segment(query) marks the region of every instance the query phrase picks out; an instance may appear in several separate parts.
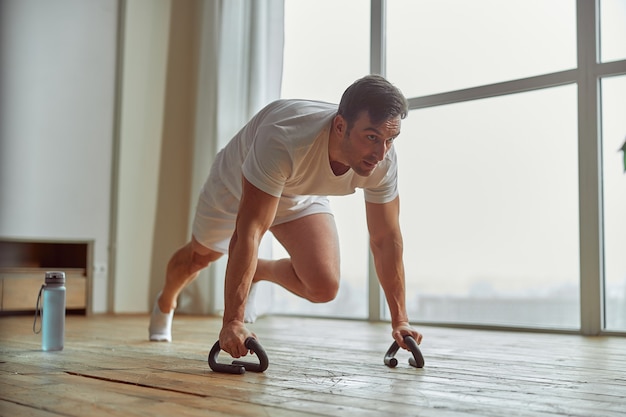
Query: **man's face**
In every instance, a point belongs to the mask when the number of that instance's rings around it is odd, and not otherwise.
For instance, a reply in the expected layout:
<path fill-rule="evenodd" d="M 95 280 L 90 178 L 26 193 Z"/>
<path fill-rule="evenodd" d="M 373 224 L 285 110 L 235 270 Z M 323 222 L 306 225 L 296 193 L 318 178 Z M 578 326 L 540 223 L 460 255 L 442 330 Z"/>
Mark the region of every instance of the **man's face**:
<path fill-rule="evenodd" d="M 380 161 L 382 161 L 393 144 L 394 139 L 400 134 L 401 118 L 398 116 L 387 120 L 375 126 L 371 121 L 368 113 L 364 111 L 358 117 L 351 129 L 345 133 L 342 139 L 341 144 L 342 153 L 351 168 L 360 176 L 370 176 Z"/>

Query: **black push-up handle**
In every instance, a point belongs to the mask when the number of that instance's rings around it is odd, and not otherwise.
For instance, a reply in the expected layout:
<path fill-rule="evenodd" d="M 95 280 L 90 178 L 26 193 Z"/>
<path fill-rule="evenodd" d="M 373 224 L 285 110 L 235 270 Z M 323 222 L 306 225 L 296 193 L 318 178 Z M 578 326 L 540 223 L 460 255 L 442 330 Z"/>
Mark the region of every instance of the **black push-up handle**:
<path fill-rule="evenodd" d="M 235 360 L 230 364 L 218 363 L 217 359 L 221 350 L 219 339 L 213 346 L 208 357 L 208 362 L 211 369 L 216 372 L 236 374 L 242 374 L 246 372 L 246 370 L 254 372 L 263 372 L 267 369 L 269 362 L 267 355 L 260 343 L 254 337 L 248 337 L 245 342 L 245 346 L 250 350 L 255 353 L 259 360 L 259 364 L 251 362 Z"/>
<path fill-rule="evenodd" d="M 420 350 L 417 343 L 413 337 L 409 335 L 404 335 L 404 341 L 411 351 L 413 357 L 409 359 L 409 364 L 414 367 L 419 368 L 423 368 L 425 363 L 424 359 Z M 396 358 L 394 357 L 399 349 L 398 342 L 394 341 L 386 353 L 384 358 L 384 362 L 388 367 L 393 368 L 397 366 L 398 362 Z"/>

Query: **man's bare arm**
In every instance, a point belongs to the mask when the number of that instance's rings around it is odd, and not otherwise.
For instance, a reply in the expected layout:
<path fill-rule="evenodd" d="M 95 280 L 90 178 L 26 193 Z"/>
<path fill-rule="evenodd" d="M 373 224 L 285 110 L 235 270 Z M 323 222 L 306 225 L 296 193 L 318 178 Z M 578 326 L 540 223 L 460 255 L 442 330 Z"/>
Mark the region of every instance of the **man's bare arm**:
<path fill-rule="evenodd" d="M 389 307 L 392 321 L 393 337 L 402 347 L 407 348 L 402 340 L 403 335 L 410 334 L 420 343 L 422 335 L 410 327 L 406 306 L 405 273 L 403 259 L 403 241 L 399 223 L 399 196 L 392 201 L 384 204 L 379 204 L 366 202 L 367 222 L 370 235 L 370 245 L 374 258 L 375 267 Z"/>
<path fill-rule="evenodd" d="M 229 246 L 229 256 L 226 270 L 224 299 L 225 307 L 223 321 L 223 328 L 220 334 L 220 346 L 234 357 L 244 356 L 247 352 L 243 342 L 250 334 L 245 328 L 243 321 L 245 305 L 258 262 L 258 248 L 263 235 L 270 228 L 275 216 L 279 199 L 264 192 L 255 187 L 244 178 L 242 196 L 234 233 Z"/>

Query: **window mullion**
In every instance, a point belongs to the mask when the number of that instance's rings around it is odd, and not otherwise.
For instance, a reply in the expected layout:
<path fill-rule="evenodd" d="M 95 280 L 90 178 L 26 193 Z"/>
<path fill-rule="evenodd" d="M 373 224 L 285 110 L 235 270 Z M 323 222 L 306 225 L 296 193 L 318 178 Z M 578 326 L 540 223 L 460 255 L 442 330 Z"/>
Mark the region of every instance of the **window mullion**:
<path fill-rule="evenodd" d="M 385 75 L 385 0 L 371 0 L 371 13 L 370 56 L 370 73 L 375 74 Z M 370 321 L 379 321 L 383 318 L 385 305 L 381 289 L 376 272 L 372 253 L 369 250 L 368 285 L 368 317 Z"/>
<path fill-rule="evenodd" d="M 578 89 L 579 186 L 580 258 L 580 296 L 581 332 L 586 335 L 594 335 L 602 332 L 603 310 L 602 287 L 602 212 L 601 207 L 602 201 L 600 151 L 599 96 L 599 80 L 594 71 L 598 63 L 599 49 L 598 24 L 598 1 L 577 0 L 577 11 Z"/>
<path fill-rule="evenodd" d="M 371 12 L 370 17 L 371 24 L 370 45 L 370 73 L 375 74 L 379 74 L 385 76 L 386 71 L 385 38 L 385 0 L 371 0 Z"/>

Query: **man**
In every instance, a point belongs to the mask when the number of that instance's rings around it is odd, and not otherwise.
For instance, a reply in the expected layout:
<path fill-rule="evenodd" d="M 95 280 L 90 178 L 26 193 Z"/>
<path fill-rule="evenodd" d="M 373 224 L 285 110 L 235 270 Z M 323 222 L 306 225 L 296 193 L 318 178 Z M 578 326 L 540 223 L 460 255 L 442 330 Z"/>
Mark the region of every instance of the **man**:
<path fill-rule="evenodd" d="M 390 309 L 392 321 L 392 335 L 401 347 L 407 349 L 402 336 L 411 334 L 419 344 L 423 336 L 410 326 L 406 310 L 402 239 L 399 223 L 399 204 L 396 157 L 392 144 L 400 132 L 401 121 L 408 113 L 407 101 L 400 91 L 381 76 L 370 75 L 354 82 L 344 93 L 339 106 L 320 102 L 297 100 L 280 100 L 270 104 L 253 117 L 217 156 L 199 198 L 194 221 L 191 241 L 177 251 L 168 263 L 165 284 L 155 303 L 149 330 L 151 340 L 171 341 L 171 323 L 179 292 L 203 269 L 225 253 L 229 254 L 225 277 L 225 308 L 219 340 L 221 348 L 236 358 L 246 355 L 245 339 L 253 335 L 245 326 L 244 321 L 254 321 L 253 300 L 253 283 L 264 280 L 276 283 L 297 295 L 313 302 L 327 302 L 335 298 L 339 285 L 339 246 L 336 228 L 327 196 L 352 194 L 356 188 L 364 188 L 367 223 L 376 270 Z M 269 229 L 286 250 L 291 258 L 276 260 L 258 259 L 258 248 L 262 237 Z"/>

